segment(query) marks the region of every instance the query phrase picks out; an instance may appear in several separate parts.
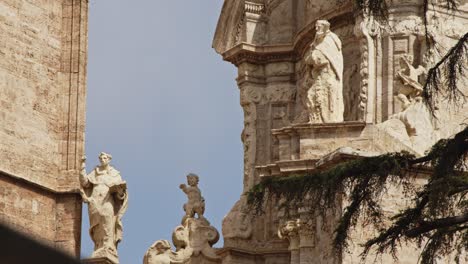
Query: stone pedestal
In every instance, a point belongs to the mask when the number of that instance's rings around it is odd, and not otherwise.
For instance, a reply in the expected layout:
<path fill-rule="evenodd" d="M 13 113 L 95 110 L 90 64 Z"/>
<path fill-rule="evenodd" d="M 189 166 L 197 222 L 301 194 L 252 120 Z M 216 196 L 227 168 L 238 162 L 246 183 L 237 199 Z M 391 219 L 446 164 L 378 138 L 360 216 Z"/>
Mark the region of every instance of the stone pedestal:
<path fill-rule="evenodd" d="M 104 257 L 99 257 L 101 258 L 92 258 L 84 259 L 83 258 L 82 263 L 87 264 L 118 264 L 116 263 L 115 263 L 109 259 Z"/>

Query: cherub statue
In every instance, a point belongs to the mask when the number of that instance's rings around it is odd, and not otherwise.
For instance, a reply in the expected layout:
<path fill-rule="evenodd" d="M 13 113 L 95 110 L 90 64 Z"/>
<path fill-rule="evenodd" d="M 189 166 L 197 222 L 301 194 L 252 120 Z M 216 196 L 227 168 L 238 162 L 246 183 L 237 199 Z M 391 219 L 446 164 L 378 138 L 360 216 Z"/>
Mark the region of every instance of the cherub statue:
<path fill-rule="evenodd" d="M 185 203 L 183 207 L 186 214 L 183 219 L 182 223 L 188 218 L 194 218 L 196 213 L 199 219 L 204 219 L 203 215 L 205 210 L 205 201 L 201 194 L 201 190 L 198 187 L 199 177 L 193 173 L 187 174 L 187 182 L 189 186 L 182 184 L 178 187 L 187 195 L 188 199 L 187 203 Z"/>

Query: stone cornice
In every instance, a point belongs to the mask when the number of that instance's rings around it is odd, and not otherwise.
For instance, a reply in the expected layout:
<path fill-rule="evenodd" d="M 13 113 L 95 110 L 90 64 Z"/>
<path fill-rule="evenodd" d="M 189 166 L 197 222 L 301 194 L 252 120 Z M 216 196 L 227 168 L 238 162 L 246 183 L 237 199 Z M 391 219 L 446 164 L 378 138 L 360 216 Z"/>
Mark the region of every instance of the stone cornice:
<path fill-rule="evenodd" d="M 245 255 L 253 257 L 258 256 L 264 256 L 270 254 L 275 255 L 282 254 L 286 254 L 290 255 L 288 250 L 281 250 L 277 249 L 273 250 L 257 250 L 253 251 L 242 249 L 230 247 L 224 247 L 218 250 L 217 251 L 217 255 L 221 256 L 225 256 L 229 254 L 232 255 Z"/>
<path fill-rule="evenodd" d="M 275 45 L 257 46 L 252 44 L 244 43 L 240 43 L 227 51 L 223 54 L 223 58 L 237 66 L 244 62 L 248 62 L 258 64 L 264 64 L 268 62 L 283 61 L 295 61 L 296 59 L 294 48 L 292 44 Z"/>
<path fill-rule="evenodd" d="M 5 178 L 12 180 L 16 182 L 20 182 L 27 185 L 32 187 L 33 188 L 38 189 L 54 194 L 75 194 L 79 195 L 80 193 L 79 189 L 73 188 L 56 188 L 51 186 L 47 186 L 29 179 L 26 179 L 0 169 L 0 178 L 4 177 Z"/>
<path fill-rule="evenodd" d="M 320 171 L 323 171 L 341 163 L 365 157 L 369 157 L 378 155 L 381 153 L 373 153 L 361 151 L 357 151 L 350 148 L 340 148 L 318 159 L 305 159 L 284 161 L 280 161 L 270 164 L 262 166 L 258 166 L 255 168 L 259 174 L 261 178 L 274 177 L 278 177 L 301 173 L 312 173 Z M 407 170 L 423 178 L 428 176 L 433 170 L 428 166 L 423 166 Z"/>
<path fill-rule="evenodd" d="M 288 61 L 296 62 L 301 58 L 303 53 L 307 50 L 308 44 L 312 41 L 315 34 L 315 30 L 314 23 L 311 23 L 299 31 L 292 43 L 288 43 L 272 45 L 258 45 L 242 42 L 227 50 L 222 55 L 224 60 L 228 61 L 237 66 L 242 63 L 247 62 L 255 64 L 264 64 L 273 62 Z M 350 18 L 353 18 L 351 13 L 345 11 L 349 10 L 347 5 L 336 9 L 335 13 L 325 14 L 324 17 L 330 16 L 329 20 L 332 24 L 337 25 L 348 23 Z M 335 15 L 331 18 L 331 14 Z"/>

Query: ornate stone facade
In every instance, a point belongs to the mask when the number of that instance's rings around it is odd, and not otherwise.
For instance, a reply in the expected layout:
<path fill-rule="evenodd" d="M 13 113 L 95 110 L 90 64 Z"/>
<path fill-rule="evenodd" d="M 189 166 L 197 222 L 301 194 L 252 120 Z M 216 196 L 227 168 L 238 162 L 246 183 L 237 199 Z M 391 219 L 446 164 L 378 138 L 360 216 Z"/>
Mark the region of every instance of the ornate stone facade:
<path fill-rule="evenodd" d="M 427 46 L 421 14 L 422 0 L 393 1 L 390 7 L 388 23 L 382 23 L 372 17 L 355 13 L 352 1 L 269 0 L 225 1 L 213 42 L 214 49 L 238 68 L 238 85 L 240 89 L 240 103 L 244 111 L 244 129 L 241 137 L 244 144 L 244 192 L 266 177 L 275 177 L 324 169 L 349 159 L 403 150 L 420 156 L 438 139 L 452 135 L 459 130 L 468 110 L 468 104 L 461 102 L 458 109 L 444 101 L 438 103 L 435 120 L 428 112 L 420 97 L 420 91 L 426 70 L 433 66 L 464 33 L 468 24 L 468 4 L 462 4 L 456 14 L 449 14 L 436 4 L 430 7 L 428 32 L 439 44 L 438 49 Z M 328 219 L 299 212 L 287 219 L 274 200 L 268 203 L 262 216 L 254 216 L 246 210 L 246 198 L 242 195 L 223 221 L 225 248 L 220 251 L 224 263 L 358 263 L 359 246 L 353 246 L 351 252 L 338 256 L 330 245 L 333 226 L 340 212 L 331 212 Z M 322 110 L 309 107 L 319 95 L 316 89 L 310 89 L 319 78 L 310 78 L 309 72 L 320 69 L 311 58 L 311 46 L 317 37 L 316 23 L 321 20 L 329 21 L 330 29 L 341 43 L 342 63 L 342 73 L 326 71 L 330 76 L 342 80 L 342 118 L 330 122 L 321 118 Z M 395 212 L 402 203 L 398 190 L 390 188 L 384 207 Z M 353 245 L 358 245 L 374 232 L 364 227 L 353 234 Z M 418 251 L 410 247 L 402 249 L 405 261 L 416 261 Z M 387 255 L 382 263 L 393 263 Z M 324 91 L 328 92 L 336 84 L 330 84 Z M 423 175 L 416 181 L 424 181 Z M 337 210 L 343 205 L 337 203 Z M 315 75 L 321 77 L 319 70 Z"/>

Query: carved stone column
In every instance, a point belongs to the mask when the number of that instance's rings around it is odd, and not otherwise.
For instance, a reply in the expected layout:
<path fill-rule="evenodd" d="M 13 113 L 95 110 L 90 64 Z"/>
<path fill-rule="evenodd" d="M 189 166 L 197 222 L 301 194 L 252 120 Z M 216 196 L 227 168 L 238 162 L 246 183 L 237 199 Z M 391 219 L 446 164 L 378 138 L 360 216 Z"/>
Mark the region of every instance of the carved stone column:
<path fill-rule="evenodd" d="M 297 220 L 292 220 L 288 221 L 281 226 L 280 227 L 278 231 L 278 236 L 282 239 L 286 239 L 289 241 L 289 245 L 288 250 L 289 250 L 291 255 L 290 259 L 290 263 L 293 264 L 298 264 L 302 263 L 300 257 L 300 240 L 299 231 L 300 225 L 300 221 L 299 219 Z"/>
<path fill-rule="evenodd" d="M 298 223 L 299 227 L 299 235 L 300 241 L 299 245 L 300 251 L 300 264 L 313 263 L 314 257 L 313 252 L 314 254 L 315 240 L 314 234 L 315 224 L 315 219 L 306 216 L 302 216 Z"/>
<path fill-rule="evenodd" d="M 359 120 L 365 121 L 367 123 L 372 123 L 374 122 L 376 107 L 375 103 L 376 93 L 376 84 L 377 80 L 376 69 L 376 62 L 377 58 L 376 53 L 376 46 L 375 37 L 378 33 L 380 28 L 379 24 L 371 17 L 363 17 L 362 15 L 357 18 L 354 33 L 360 40 L 361 65 L 360 66 L 361 83 L 360 85 L 361 89 L 360 93 L 359 110 Z"/>

